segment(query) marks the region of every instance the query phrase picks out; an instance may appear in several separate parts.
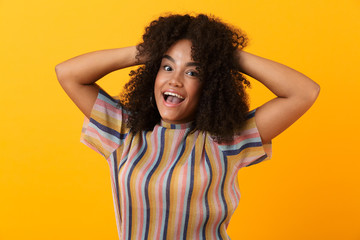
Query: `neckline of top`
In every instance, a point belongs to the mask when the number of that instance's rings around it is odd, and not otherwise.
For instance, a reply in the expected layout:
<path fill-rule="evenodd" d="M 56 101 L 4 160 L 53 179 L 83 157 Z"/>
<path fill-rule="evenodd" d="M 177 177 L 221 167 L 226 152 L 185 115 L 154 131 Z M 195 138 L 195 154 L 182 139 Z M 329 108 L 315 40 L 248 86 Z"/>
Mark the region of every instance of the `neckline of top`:
<path fill-rule="evenodd" d="M 186 129 L 191 128 L 194 122 L 192 122 L 194 121 L 185 123 L 177 124 L 169 123 L 162 120 L 161 121 L 160 126 L 161 126 L 168 129 Z"/>

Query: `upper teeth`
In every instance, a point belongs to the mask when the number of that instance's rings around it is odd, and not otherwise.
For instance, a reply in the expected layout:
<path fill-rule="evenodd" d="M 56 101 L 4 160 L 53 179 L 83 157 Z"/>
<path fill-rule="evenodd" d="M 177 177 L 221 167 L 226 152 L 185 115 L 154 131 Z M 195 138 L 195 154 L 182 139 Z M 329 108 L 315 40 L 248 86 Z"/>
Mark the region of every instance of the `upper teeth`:
<path fill-rule="evenodd" d="M 177 97 L 178 98 L 183 99 L 185 98 L 175 93 L 171 92 L 164 92 L 164 95 L 169 95 Z"/>

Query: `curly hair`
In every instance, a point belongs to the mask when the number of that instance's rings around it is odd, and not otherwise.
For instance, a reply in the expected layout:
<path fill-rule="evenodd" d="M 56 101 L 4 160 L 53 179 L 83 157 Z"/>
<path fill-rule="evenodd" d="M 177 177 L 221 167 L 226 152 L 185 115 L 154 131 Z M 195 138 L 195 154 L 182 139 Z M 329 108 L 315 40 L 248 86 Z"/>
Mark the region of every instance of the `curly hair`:
<path fill-rule="evenodd" d="M 125 86 L 125 91 L 122 96 L 122 103 L 127 110 L 131 112 L 127 123 L 133 132 L 151 130 L 162 120 L 153 98 L 154 85 L 163 55 L 173 44 L 182 39 L 187 39 L 191 41 L 192 45 L 191 55 L 193 60 L 199 63 L 200 80 L 204 82 L 200 100 L 194 121 L 194 130 L 206 131 L 210 133 L 214 139 L 220 142 L 232 140 L 234 135 L 239 131 L 243 124 L 249 111 L 248 100 L 245 90 L 250 84 L 241 73 L 236 54 L 237 49 L 243 49 L 247 43 L 247 37 L 241 30 L 224 23 L 215 17 L 202 14 L 195 16 L 187 15 L 170 15 L 161 17 L 153 21 L 146 27 L 142 42 L 137 47 L 138 52 L 137 59 L 146 59 L 145 63 L 136 70 L 129 73 L 131 79 Z"/>

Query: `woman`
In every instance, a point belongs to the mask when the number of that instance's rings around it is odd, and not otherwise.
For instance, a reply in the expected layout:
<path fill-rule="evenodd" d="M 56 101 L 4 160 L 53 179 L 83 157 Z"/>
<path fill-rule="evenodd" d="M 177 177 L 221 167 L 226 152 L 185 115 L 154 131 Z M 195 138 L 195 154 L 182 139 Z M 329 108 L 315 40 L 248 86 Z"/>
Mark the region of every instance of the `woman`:
<path fill-rule="evenodd" d="M 306 76 L 281 64 L 253 55 L 242 50 L 246 45 L 246 36 L 239 30 L 223 23 L 215 18 L 200 14 L 196 16 L 184 15 L 171 15 L 154 20 L 146 29 L 142 42 L 138 46 L 91 52 L 63 62 L 55 68 L 59 81 L 66 92 L 87 118 L 82 136 L 82 141 L 105 157 L 110 165 L 113 194 L 119 237 L 125 239 L 228 239 L 226 229 L 239 201 L 240 195 L 236 176 L 239 169 L 262 161 L 271 157 L 271 140 L 287 128 L 309 109 L 318 96 L 319 86 Z M 137 70 L 130 73 L 131 78 L 120 101 L 111 97 L 97 85 L 96 81 L 112 71 L 141 64 Z M 241 73 L 254 77 L 275 94 L 276 98 L 249 112 L 245 87 L 250 84 Z"/>

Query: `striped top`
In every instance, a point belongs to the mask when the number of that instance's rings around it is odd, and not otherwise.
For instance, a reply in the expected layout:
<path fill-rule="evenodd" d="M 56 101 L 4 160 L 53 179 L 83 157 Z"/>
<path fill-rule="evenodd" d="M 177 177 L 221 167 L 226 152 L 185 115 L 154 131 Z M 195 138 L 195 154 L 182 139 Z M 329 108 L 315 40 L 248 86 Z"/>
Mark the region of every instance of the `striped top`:
<path fill-rule="evenodd" d="M 91 148 L 103 155 L 107 159 L 111 173 L 111 181 L 118 231 L 120 239 L 229 239 L 226 230 L 232 215 L 237 207 L 240 197 L 237 175 L 240 168 L 260 162 L 271 157 L 271 143 L 263 146 L 255 123 L 255 110 L 251 111 L 240 135 L 236 136 L 231 144 L 218 144 L 207 132 L 199 131 L 191 131 L 191 123 L 183 124 L 170 124 L 163 121 L 154 127 L 153 131 L 145 131 L 134 134 L 127 128 L 125 122 L 129 113 L 120 107 L 117 101 L 102 90 L 100 90 L 92 111 L 90 119 L 86 119 L 84 124 L 81 141 Z"/>

